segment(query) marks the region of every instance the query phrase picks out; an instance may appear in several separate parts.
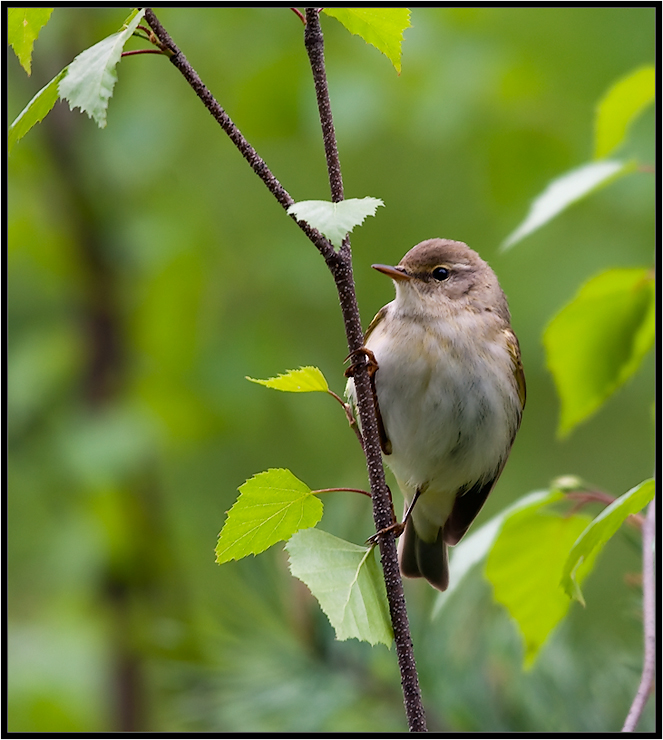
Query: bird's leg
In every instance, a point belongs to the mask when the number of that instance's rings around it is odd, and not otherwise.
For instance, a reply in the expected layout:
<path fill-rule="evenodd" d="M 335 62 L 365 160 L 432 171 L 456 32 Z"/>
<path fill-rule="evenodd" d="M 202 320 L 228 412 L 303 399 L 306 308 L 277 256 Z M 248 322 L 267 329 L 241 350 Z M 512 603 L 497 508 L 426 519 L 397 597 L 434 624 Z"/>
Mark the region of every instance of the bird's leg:
<path fill-rule="evenodd" d="M 370 378 L 372 379 L 379 366 L 373 352 L 365 346 L 362 346 L 350 353 L 345 359 L 346 361 L 358 354 L 363 354 L 367 360 L 367 368 Z M 348 378 L 354 376 L 355 372 L 361 361 L 361 359 L 352 363 L 346 370 L 344 374 Z"/>
<path fill-rule="evenodd" d="M 395 537 L 399 537 L 403 533 L 405 526 L 418 499 L 422 492 L 422 488 L 417 488 L 416 492 L 411 503 L 409 505 L 402 522 L 396 522 L 382 529 L 367 539 L 367 544 L 377 544 L 379 538 L 385 534 L 393 531 Z"/>

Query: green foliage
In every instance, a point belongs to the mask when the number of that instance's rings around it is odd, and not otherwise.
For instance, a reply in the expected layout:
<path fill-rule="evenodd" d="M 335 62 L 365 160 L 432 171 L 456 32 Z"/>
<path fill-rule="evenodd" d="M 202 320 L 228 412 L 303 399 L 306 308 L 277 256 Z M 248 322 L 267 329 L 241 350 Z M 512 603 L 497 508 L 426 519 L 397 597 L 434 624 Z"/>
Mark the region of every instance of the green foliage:
<path fill-rule="evenodd" d="M 246 379 L 250 381 L 273 389 L 290 392 L 328 392 L 329 388 L 326 379 L 320 370 L 316 367 L 310 366 L 306 366 L 298 369 L 288 371 L 273 378 L 265 379 L 255 379 L 247 376 Z"/>
<path fill-rule="evenodd" d="M 66 67 L 52 80 L 38 92 L 9 127 L 8 138 L 8 150 L 10 154 L 14 146 L 31 128 L 42 120 L 50 111 L 58 100 L 58 87 L 60 82 L 67 73 Z"/>
<path fill-rule="evenodd" d="M 488 556 L 485 569 L 486 578 L 492 583 L 494 599 L 505 607 L 518 625 L 524 641 L 524 666 L 530 669 L 540 649 L 554 628 L 566 614 L 571 602 L 560 586 L 562 570 L 570 548 L 589 522 L 589 517 L 582 515 L 566 516 L 541 510 L 545 502 L 540 502 L 513 514 L 506 520 Z M 589 557 L 577 572 L 578 580 L 584 579 L 593 565 L 593 558 Z"/>
<path fill-rule="evenodd" d="M 121 30 L 98 43 L 78 55 L 68 67 L 66 75 L 60 82 L 58 90 L 61 97 L 67 100 L 71 109 L 80 108 L 102 128 L 106 127 L 106 113 L 117 77 L 116 68 L 125 45 L 144 16 L 145 9 L 136 9 L 127 18 Z"/>
<path fill-rule="evenodd" d="M 643 66 L 617 81 L 606 93 L 597 106 L 595 125 L 595 144 L 594 155 L 595 159 L 601 159 L 608 156 L 622 144 L 627 136 L 629 128 L 643 111 L 655 101 L 655 66 Z"/>
<path fill-rule="evenodd" d="M 7 28 L 8 40 L 26 73 L 31 75 L 31 62 L 33 46 L 41 30 L 47 23 L 54 8 L 7 8 Z"/>
<path fill-rule="evenodd" d="M 323 505 L 307 485 L 298 479 L 288 469 L 271 469 L 253 476 L 240 487 L 240 496 L 230 510 L 216 546 L 216 563 L 223 563 L 233 559 L 240 559 L 250 554 L 259 554 L 279 541 L 288 539 L 294 533 L 301 529 L 315 526 L 322 517 Z"/>
<path fill-rule="evenodd" d="M 653 274 L 649 269 L 625 268 L 606 271 L 588 281 L 580 290 L 577 296 L 551 321 L 544 334 L 547 362 L 554 379 L 561 402 L 559 433 L 563 436 L 598 409 L 605 400 L 636 371 L 654 341 L 655 323 L 655 298 Z"/>
<path fill-rule="evenodd" d="M 401 50 L 403 38 L 403 33 L 410 25 L 410 11 L 406 8 L 323 8 L 324 13 L 339 20 L 352 34 L 358 35 L 389 58 L 400 76 L 401 70 Z"/>
<path fill-rule="evenodd" d="M 299 220 L 303 220 L 326 236 L 335 247 L 340 247 L 346 234 L 354 229 L 356 225 L 361 225 L 367 216 L 374 216 L 378 206 L 385 205 L 381 200 L 371 197 L 365 197 L 361 199 L 349 199 L 337 202 L 310 200 L 295 203 L 288 208 L 288 213 L 295 216 Z"/>
<path fill-rule="evenodd" d="M 503 242 L 502 249 L 507 250 L 561 213 L 574 203 L 623 176 L 634 171 L 637 166 L 634 162 L 601 161 L 586 164 L 562 175 L 551 182 L 542 193 L 532 203 L 528 214 L 524 220 Z"/>
<path fill-rule="evenodd" d="M 515 512 L 532 507 L 538 508 L 543 505 L 559 500 L 562 495 L 558 490 L 532 492 L 504 509 L 481 527 L 473 531 L 451 550 L 449 572 L 449 586 L 446 591 L 438 595 L 433 610 L 433 616 L 436 617 L 447 603 L 449 598 L 460 586 L 470 571 L 487 557 L 497 538 L 505 521 Z"/>
<path fill-rule="evenodd" d="M 336 632 L 336 638 L 342 641 L 353 637 L 373 644 L 382 643 L 390 647 L 393 639 L 384 581 L 374 553 L 374 547 L 367 548 L 358 546 L 316 529 L 311 529 L 297 532 L 286 545 L 290 557 L 291 573 L 305 583 L 319 602 Z"/>
<path fill-rule="evenodd" d="M 8 717 L 12 732 L 118 732 L 115 696 L 129 695 L 145 719 L 133 731 L 206 732 L 391 732 L 405 730 L 394 655 L 354 639 L 338 644 L 326 619 L 279 557 L 246 558 L 231 567 L 216 567 L 209 554 L 223 514 L 234 503 L 237 483 L 272 465 L 296 469 L 304 480 L 362 487 L 367 474 L 355 440 L 320 397 L 289 405 L 257 392 L 243 377 L 310 362 L 339 370 L 345 352 L 335 292 L 320 257 L 267 194 L 170 64 L 151 55 L 127 59 L 104 135 L 81 116 L 65 116 L 48 137 L 49 117 L 15 148 L 8 163 L 7 365 L 19 360 L 8 381 Z M 540 192 L 546 173 L 565 173 L 588 144 L 587 110 L 617 75 L 655 57 L 656 9 L 639 7 L 514 7 L 414 8 L 401 78 L 337 24 L 325 24 L 325 53 L 344 178 L 354 192 L 377 192 L 391 207 L 364 225 L 355 241 L 355 273 L 364 321 L 391 297 L 389 287 L 372 275 L 370 262 L 396 263 L 415 242 L 434 235 L 465 239 L 493 265 L 507 294 L 523 352 L 530 402 L 508 463 L 482 514 L 483 521 L 562 470 L 571 470 L 605 490 L 624 491 L 652 470 L 651 389 L 656 379 L 651 351 L 641 373 L 569 442 L 554 439 L 557 405 L 540 346 L 541 328 L 589 276 L 612 266 L 651 264 L 655 205 L 648 175 L 625 177 L 536 233 L 537 249 L 513 250 L 504 258 L 493 248 L 519 219 L 530 194 Z M 525 676 L 519 642 L 505 609 L 493 603 L 484 579 L 464 578 L 437 622 L 428 621 L 435 594 L 424 582 L 404 582 L 422 690 L 432 731 L 606 734 L 620 727 L 636 688 L 642 641 L 637 589 L 620 574 L 639 570 L 640 548 L 617 534 L 584 585 L 587 609 L 572 608 Z M 298 21 L 287 8 L 191 7 L 156 12 L 203 79 L 294 197 L 328 198 L 312 88 Z M 35 50 L 48 42 L 53 61 L 72 59 L 71 43 L 102 39 L 118 27 L 117 8 L 59 7 Z M 87 382 L 96 348 L 87 299 L 104 304 L 125 360 L 101 409 L 89 407 Z M 328 531 L 358 543 L 373 531 L 369 508 L 363 497 L 336 493 L 323 501 Z M 10 121 L 49 78 L 28 79 L 19 64 L 8 59 L 7 106 Z M 143 543 L 135 554 L 127 550 L 124 571 L 142 579 L 139 590 L 122 581 L 110 599 L 108 571 L 116 557 L 108 529 Z M 629 155 L 654 161 L 655 119 L 650 109 L 630 130 Z M 139 406 L 158 431 L 147 445 L 144 425 L 111 411 Z M 57 340 L 32 353 L 26 344 L 50 331 L 72 337 L 72 348 Z M 138 673 L 138 691 L 116 672 L 116 656 L 126 656 Z M 151 529 L 134 526 L 129 501 L 140 507 Z M 653 732 L 657 720 L 651 703 L 640 727 Z M 146 552 L 162 567 L 146 571 Z M 100 491 L 100 471 L 114 486 Z M 483 522 L 478 520 L 453 557 Z"/>
<path fill-rule="evenodd" d="M 588 525 L 575 542 L 564 565 L 562 579 L 562 585 L 568 595 L 585 604 L 579 584 L 578 570 L 585 563 L 598 554 L 606 543 L 619 529 L 627 517 L 640 511 L 652 500 L 655 494 L 655 483 L 653 479 L 649 479 L 636 486 L 624 494 L 607 507 Z"/>

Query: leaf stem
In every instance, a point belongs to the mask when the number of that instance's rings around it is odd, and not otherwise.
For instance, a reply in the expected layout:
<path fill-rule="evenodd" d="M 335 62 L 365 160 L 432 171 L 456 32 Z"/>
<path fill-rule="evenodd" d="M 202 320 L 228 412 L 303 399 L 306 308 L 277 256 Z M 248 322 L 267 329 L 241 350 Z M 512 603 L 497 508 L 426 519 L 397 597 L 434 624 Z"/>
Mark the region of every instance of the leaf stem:
<path fill-rule="evenodd" d="M 643 566 L 643 612 L 644 656 L 642 674 L 637 692 L 621 732 L 634 732 L 653 687 L 656 665 L 656 587 L 654 561 L 654 549 L 656 526 L 655 498 L 649 504 L 644 524 L 642 528 Z"/>
<path fill-rule="evenodd" d="M 135 50 L 127 51 L 121 53 L 121 57 L 125 57 L 130 56 L 141 54 L 152 54 L 165 55 L 164 51 L 156 49 L 143 49 L 139 50 Z"/>
<path fill-rule="evenodd" d="M 341 487 L 337 487 L 333 488 L 329 488 L 313 490 L 312 493 L 315 494 L 331 492 L 353 492 L 362 494 L 371 498 L 371 493 L 361 489 Z"/>
<path fill-rule="evenodd" d="M 347 403 L 333 391 L 327 388 L 327 392 L 340 403 L 343 408 L 350 427 L 354 431 L 363 450 L 364 446 L 363 438 L 360 430 L 351 408 L 350 404 Z"/>

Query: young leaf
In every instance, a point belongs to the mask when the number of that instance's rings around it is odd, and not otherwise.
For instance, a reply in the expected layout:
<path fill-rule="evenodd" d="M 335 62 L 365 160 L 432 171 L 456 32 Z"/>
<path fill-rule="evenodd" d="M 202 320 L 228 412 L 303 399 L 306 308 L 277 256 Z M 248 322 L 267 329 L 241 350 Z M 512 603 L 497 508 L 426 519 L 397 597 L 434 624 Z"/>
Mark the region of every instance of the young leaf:
<path fill-rule="evenodd" d="M 374 644 L 381 642 L 390 647 L 393 638 L 385 587 L 374 553 L 374 548 L 365 548 L 343 540 L 317 529 L 309 529 L 298 532 L 290 539 L 286 546 L 290 556 L 290 568 L 293 575 L 305 583 L 319 602 L 322 609 L 335 629 L 337 640 L 355 638 Z"/>
<path fill-rule="evenodd" d="M 323 12 L 339 21 L 353 34 L 358 35 L 389 58 L 399 75 L 401 71 L 401 50 L 403 38 L 403 33 L 410 25 L 410 11 L 406 8 L 324 8 Z"/>
<path fill-rule="evenodd" d="M 8 8 L 7 23 L 8 41 L 18 58 L 21 65 L 29 76 L 31 72 L 31 60 L 33 47 L 42 27 L 46 25 L 53 11 L 53 8 Z"/>
<path fill-rule="evenodd" d="M 313 392 L 317 391 L 328 392 L 329 388 L 326 379 L 320 370 L 316 367 L 311 366 L 307 366 L 294 370 L 290 370 L 273 378 L 263 379 L 256 379 L 246 376 L 246 380 L 277 390 L 292 392 Z"/>
<path fill-rule="evenodd" d="M 595 557 L 609 539 L 615 534 L 627 517 L 640 511 L 653 499 L 655 492 L 655 484 L 653 478 L 644 481 L 621 496 L 603 510 L 586 528 L 580 535 L 573 546 L 564 565 L 561 583 L 567 594 L 584 605 L 584 600 L 578 583 L 577 574 L 578 567 L 590 557 Z"/>
<path fill-rule="evenodd" d="M 596 161 L 582 166 L 562 175 L 551 182 L 540 196 L 534 200 L 525 219 L 503 242 L 501 249 L 506 250 L 545 224 L 574 203 L 588 195 L 592 192 L 625 175 L 635 171 L 637 165 L 633 162 L 609 161 Z"/>
<path fill-rule="evenodd" d="M 59 74 L 37 93 L 11 125 L 8 132 L 8 150 L 10 154 L 14 146 L 28 131 L 48 114 L 58 99 L 58 86 L 67 71 L 66 67 Z"/>
<path fill-rule="evenodd" d="M 370 197 L 359 199 L 348 199 L 336 203 L 325 201 L 303 201 L 292 204 L 287 210 L 289 214 L 294 215 L 297 220 L 303 220 L 326 236 L 334 246 L 340 247 L 346 234 L 352 231 L 355 226 L 362 224 L 367 215 L 374 216 L 377 208 L 384 205 L 382 200 Z"/>
<path fill-rule="evenodd" d="M 525 645 L 524 666 L 531 667 L 540 649 L 552 630 L 568 611 L 571 602 L 560 586 L 562 568 L 572 545 L 590 520 L 588 516 L 578 515 L 569 517 L 541 511 L 539 505 L 516 513 L 507 519 L 487 559 L 485 574 L 492 585 L 495 600 L 506 608 L 519 627 Z M 576 575 L 580 581 L 585 578 L 593 564 L 592 556 L 581 567 Z"/>
<path fill-rule="evenodd" d="M 105 128 L 108 102 L 113 93 L 113 89 L 117 79 L 116 66 L 120 59 L 124 46 L 145 14 L 145 8 L 132 12 L 120 31 L 110 36 L 79 54 L 69 66 L 67 74 L 59 83 L 59 95 L 69 102 L 70 109 L 79 108 L 95 120 L 100 128 Z"/>
<path fill-rule="evenodd" d="M 457 545 L 452 548 L 449 566 L 449 586 L 447 590 L 437 596 L 432 614 L 433 618 L 437 616 L 448 601 L 450 595 L 455 592 L 462 581 L 475 565 L 485 559 L 499 534 L 505 520 L 514 513 L 532 507 L 537 508 L 560 499 L 564 495 L 558 490 L 532 492 L 518 500 L 495 516 L 480 528 L 466 537 Z"/>
<path fill-rule="evenodd" d="M 299 480 L 287 469 L 270 469 L 252 477 L 239 488 L 241 494 L 229 512 L 216 546 L 216 563 L 223 563 L 233 559 L 240 559 L 250 554 L 258 554 L 279 541 L 289 539 L 291 535 L 301 529 L 315 526 L 322 517 L 323 504 L 303 482 Z"/>
<path fill-rule="evenodd" d="M 548 366 L 553 376 L 561 403 L 559 434 L 564 435 L 598 409 L 610 395 L 636 371 L 645 355 L 653 344 L 655 332 L 655 292 L 653 276 L 647 268 L 620 268 L 606 271 L 594 277 L 582 286 L 577 296 L 555 316 L 546 329 L 543 338 Z"/>
<path fill-rule="evenodd" d="M 608 156 L 622 144 L 632 123 L 655 100 L 655 66 L 644 66 L 617 81 L 607 92 L 597 106 L 595 125 L 595 159 L 600 159 Z"/>

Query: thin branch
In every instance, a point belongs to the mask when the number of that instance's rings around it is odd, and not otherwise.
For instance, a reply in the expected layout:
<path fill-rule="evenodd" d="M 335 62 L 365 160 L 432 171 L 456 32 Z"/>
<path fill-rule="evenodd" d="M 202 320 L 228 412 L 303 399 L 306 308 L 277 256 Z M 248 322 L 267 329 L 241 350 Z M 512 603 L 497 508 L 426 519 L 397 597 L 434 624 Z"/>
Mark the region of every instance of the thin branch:
<path fill-rule="evenodd" d="M 121 57 L 125 57 L 130 56 L 142 54 L 153 54 L 164 55 L 165 53 L 164 51 L 156 49 L 143 49 L 139 50 L 126 51 L 121 53 Z"/>
<path fill-rule="evenodd" d="M 423 707 L 395 542 L 394 533 L 379 537 L 381 558 L 400 672 L 405 708 L 410 732 L 427 732 L 425 713 Z M 386 530 L 395 520 L 391 496 L 385 480 L 372 385 L 369 377 L 366 353 L 361 353 L 362 359 L 355 365 L 354 379 L 373 504 L 373 513 L 376 531 Z M 315 84 L 333 202 L 343 200 L 343 186 L 328 91 L 324 60 L 324 42 L 317 9 L 306 8 L 305 44 L 310 61 Z M 363 334 L 356 300 L 349 238 L 347 237 L 339 254 L 339 266 L 332 270 L 342 308 L 350 353 L 354 356 L 363 345 Z"/>
<path fill-rule="evenodd" d="M 617 498 L 603 491 L 589 490 L 566 492 L 566 497 L 577 502 L 575 506 L 569 511 L 569 515 L 573 514 L 587 504 L 596 502 L 608 505 L 612 504 Z M 643 526 L 645 519 L 641 514 L 632 514 L 627 517 L 626 521 L 630 524 L 639 528 Z"/>
<path fill-rule="evenodd" d="M 414 659 L 413 648 L 393 532 L 379 538 L 381 558 L 401 677 L 406 714 L 411 731 L 426 731 L 426 723 Z M 287 209 L 294 201 L 212 95 L 158 20 L 151 8 L 146 8 L 145 19 L 164 48 L 172 55 L 170 59 L 255 172 L 282 206 Z M 355 365 L 354 380 L 359 414 L 363 432 L 364 446 L 373 505 L 373 515 L 377 531 L 387 529 L 395 520 L 390 493 L 385 480 L 373 394 L 366 361 L 359 360 Z M 363 344 L 363 332 L 356 299 L 349 238 L 345 240 L 338 253 L 324 236 L 303 221 L 295 221 L 323 256 L 332 274 L 338 292 L 350 354 L 357 353 Z M 327 90 L 322 40 L 317 10 L 307 9 L 305 39 L 312 63 L 317 95 L 320 109 L 333 200 L 337 201 L 343 198 L 342 182 Z M 307 43 L 312 43 L 318 50 L 309 51 Z"/>
<path fill-rule="evenodd" d="M 642 528 L 643 550 L 643 618 L 644 644 L 644 656 L 641 680 L 635 697 L 621 732 L 634 732 L 653 687 L 655 675 L 656 661 L 656 587 L 654 561 L 654 546 L 656 526 L 655 521 L 655 498 L 648 506 L 645 522 Z"/>
<path fill-rule="evenodd" d="M 295 202 L 289 194 L 269 169 L 266 164 L 244 137 L 225 111 L 206 87 L 196 72 L 191 66 L 184 55 L 158 20 L 151 8 L 145 8 L 145 18 L 161 44 L 173 55 L 169 59 L 181 73 L 208 110 L 223 129 L 248 163 L 285 210 Z M 298 221 L 292 217 L 324 257 L 328 264 L 335 262 L 337 254 L 331 244 L 317 230 L 312 228 L 304 221 Z"/>
<path fill-rule="evenodd" d="M 324 57 L 324 43 L 319 20 L 319 11 L 314 8 L 306 8 L 305 45 L 309 58 L 314 80 L 316 95 L 319 111 L 331 191 L 332 201 L 337 202 L 344 199 L 344 191 L 340 164 L 328 90 Z"/>

